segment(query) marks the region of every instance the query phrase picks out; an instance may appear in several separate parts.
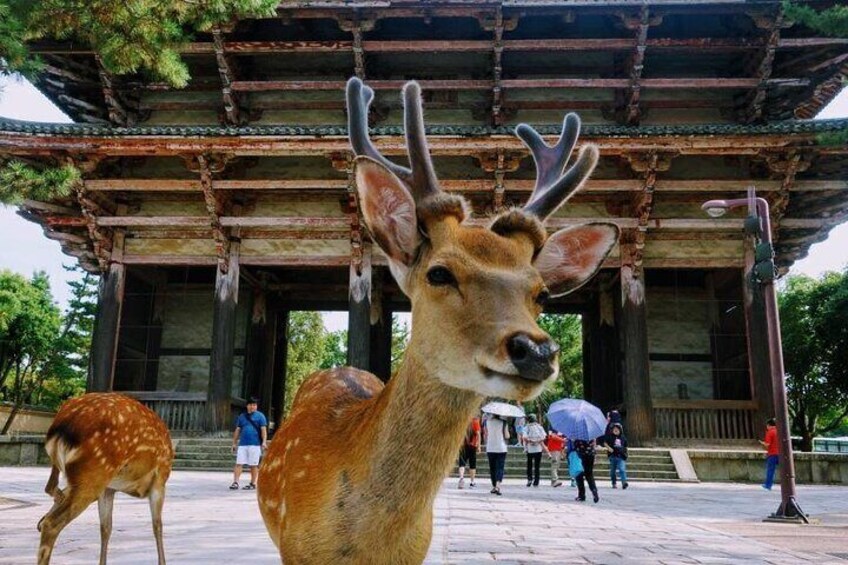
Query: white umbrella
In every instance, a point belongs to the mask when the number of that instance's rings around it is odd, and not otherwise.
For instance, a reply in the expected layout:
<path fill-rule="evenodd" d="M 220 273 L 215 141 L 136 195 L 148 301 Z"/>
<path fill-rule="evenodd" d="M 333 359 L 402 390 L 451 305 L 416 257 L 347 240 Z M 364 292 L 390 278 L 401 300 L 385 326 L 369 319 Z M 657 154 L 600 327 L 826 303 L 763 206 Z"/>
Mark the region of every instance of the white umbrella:
<path fill-rule="evenodd" d="M 503 402 L 491 402 L 482 407 L 482 412 L 497 415 L 503 417 L 509 417 L 520 418 L 527 417 L 524 411 L 521 407 Z"/>

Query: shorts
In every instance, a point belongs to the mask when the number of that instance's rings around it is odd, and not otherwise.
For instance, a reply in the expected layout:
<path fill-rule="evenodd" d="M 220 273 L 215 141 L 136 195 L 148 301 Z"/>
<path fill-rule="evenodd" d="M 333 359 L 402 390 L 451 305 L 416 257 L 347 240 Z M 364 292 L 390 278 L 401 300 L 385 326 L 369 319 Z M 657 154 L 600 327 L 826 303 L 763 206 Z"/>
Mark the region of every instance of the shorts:
<path fill-rule="evenodd" d="M 473 446 L 465 445 L 460 450 L 458 461 L 458 466 L 476 470 L 477 448 Z"/>
<path fill-rule="evenodd" d="M 262 450 L 260 446 L 249 445 L 251 446 L 238 446 L 237 453 L 237 458 L 236 465 L 247 465 L 253 467 L 259 465 Z"/>

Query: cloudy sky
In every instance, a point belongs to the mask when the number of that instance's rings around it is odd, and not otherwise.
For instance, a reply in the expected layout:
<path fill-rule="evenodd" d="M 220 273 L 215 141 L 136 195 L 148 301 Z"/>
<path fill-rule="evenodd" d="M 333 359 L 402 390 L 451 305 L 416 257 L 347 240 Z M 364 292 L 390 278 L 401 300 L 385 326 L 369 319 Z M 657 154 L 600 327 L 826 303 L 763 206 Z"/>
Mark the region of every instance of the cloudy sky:
<path fill-rule="evenodd" d="M 72 264 L 74 259 L 62 254 L 58 242 L 46 239 L 37 225 L 26 221 L 15 214 L 13 209 L 0 206 L 0 241 L 5 242 L 0 247 L 0 269 L 10 269 L 28 276 L 40 269 L 49 273 L 55 298 L 64 307 L 68 298 L 67 284 L 68 274 L 62 268 L 62 264 Z M 67 117 L 26 81 L 0 77 L 0 117 L 47 122 L 70 122 Z M 848 222 L 832 229 L 828 240 L 812 246 L 808 257 L 794 264 L 791 272 L 817 276 L 826 271 L 842 269 L 848 262 Z M 819 119 L 848 117 L 848 87 L 818 116 Z M 345 326 L 345 315 L 328 316 L 325 321 L 330 329 L 337 329 Z"/>

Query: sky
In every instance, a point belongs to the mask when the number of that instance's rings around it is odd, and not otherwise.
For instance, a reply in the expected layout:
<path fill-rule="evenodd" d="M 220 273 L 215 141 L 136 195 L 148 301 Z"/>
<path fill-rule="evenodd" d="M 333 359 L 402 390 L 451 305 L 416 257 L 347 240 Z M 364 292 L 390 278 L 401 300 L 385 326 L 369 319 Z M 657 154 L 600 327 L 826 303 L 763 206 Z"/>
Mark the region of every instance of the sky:
<path fill-rule="evenodd" d="M 62 254 L 59 243 L 45 238 L 40 227 L 17 216 L 14 209 L 0 205 L 0 241 L 12 244 L 0 246 L 0 269 L 8 269 L 29 276 L 35 271 L 42 270 L 48 273 L 55 298 L 61 307 L 65 307 L 69 298 L 67 283 L 70 275 L 61 266 L 75 264 L 75 259 Z M 0 117 L 43 122 L 69 122 L 72 121 L 27 81 L 6 77 L 0 77 Z M 829 270 L 840 270 L 848 264 L 848 221 L 832 230 L 827 240 L 812 246 L 807 257 L 795 263 L 791 269 L 790 274 L 802 273 L 816 277 Z M 818 115 L 817 119 L 848 117 L 848 87 Z M 326 327 L 332 331 L 346 328 L 348 314 L 339 312 L 324 316 Z"/>

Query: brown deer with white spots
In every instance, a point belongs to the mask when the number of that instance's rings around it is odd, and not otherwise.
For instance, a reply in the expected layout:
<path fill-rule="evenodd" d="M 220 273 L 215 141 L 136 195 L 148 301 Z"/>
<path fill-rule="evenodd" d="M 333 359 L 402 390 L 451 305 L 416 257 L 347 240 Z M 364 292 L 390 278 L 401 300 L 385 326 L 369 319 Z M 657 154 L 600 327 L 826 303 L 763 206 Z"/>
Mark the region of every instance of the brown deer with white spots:
<path fill-rule="evenodd" d="M 584 146 L 572 167 L 566 167 L 581 126 L 576 114 L 567 115 L 559 142 L 549 147 L 529 125 L 519 125 L 516 132 L 530 149 L 539 172 L 536 187 L 524 208 L 505 211 L 486 224 L 470 220 L 464 199 L 440 190 L 426 143 L 419 87 L 414 81 L 404 87 L 405 132 L 411 168 L 401 167 L 382 156 L 368 137 L 367 112 L 374 93 L 358 79 L 349 80 L 347 91 L 350 140 L 355 154 L 355 175 L 360 209 L 373 238 L 385 255 L 395 278 L 412 303 L 412 334 L 400 369 L 386 385 L 370 373 L 347 367 L 313 374 L 297 392 L 291 413 L 276 435 L 260 469 L 258 495 L 261 514 L 285 564 L 410 564 L 423 562 L 431 540 L 433 502 L 458 449 L 469 420 L 486 395 L 522 401 L 536 397 L 558 375 L 558 347 L 535 323 L 547 298 L 571 292 L 592 278 L 618 240 L 619 230 L 614 224 L 594 223 L 561 230 L 549 235 L 543 224 L 587 179 L 599 158 L 596 146 Z"/>
<path fill-rule="evenodd" d="M 45 448 L 53 464 L 45 492 L 54 498 L 54 505 L 38 524 L 41 537 L 38 558 L 39 565 L 48 564 L 57 538 L 67 525 L 94 502 L 98 502 L 101 527 L 100 565 L 105 564 L 112 527 L 112 513 L 114 497 L 117 491 L 149 500 L 159 564 L 165 563 L 162 535 L 162 512 L 166 483 L 170 475 L 174 452 L 167 427 L 155 413 L 136 400 L 117 393 L 90 393 L 63 403 L 47 434 Z M 66 487 L 59 488 L 60 474 L 64 476 Z"/>

